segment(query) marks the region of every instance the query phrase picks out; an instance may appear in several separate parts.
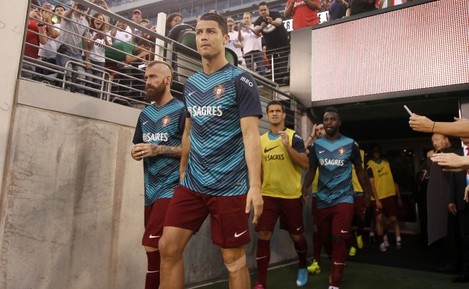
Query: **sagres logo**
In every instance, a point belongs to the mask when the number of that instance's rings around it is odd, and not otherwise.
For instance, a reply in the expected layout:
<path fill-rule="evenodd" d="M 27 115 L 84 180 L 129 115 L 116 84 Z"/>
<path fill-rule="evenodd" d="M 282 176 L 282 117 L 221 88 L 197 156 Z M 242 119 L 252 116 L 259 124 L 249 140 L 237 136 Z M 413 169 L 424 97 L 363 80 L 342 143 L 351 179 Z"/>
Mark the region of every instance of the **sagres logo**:
<path fill-rule="evenodd" d="M 220 99 L 222 93 L 223 94 L 225 90 L 225 89 L 223 85 L 219 85 L 214 88 L 215 99 Z"/>
<path fill-rule="evenodd" d="M 166 127 L 170 122 L 171 121 L 171 117 L 168 115 L 164 117 L 163 116 L 162 123 L 162 127 Z"/>

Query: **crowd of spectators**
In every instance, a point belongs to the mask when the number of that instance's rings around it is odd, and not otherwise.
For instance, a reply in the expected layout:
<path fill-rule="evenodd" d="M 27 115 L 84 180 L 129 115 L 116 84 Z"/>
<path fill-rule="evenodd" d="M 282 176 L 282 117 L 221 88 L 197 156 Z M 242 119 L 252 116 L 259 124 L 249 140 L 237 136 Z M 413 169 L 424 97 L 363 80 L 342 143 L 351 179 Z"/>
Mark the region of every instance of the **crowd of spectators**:
<path fill-rule="evenodd" d="M 129 19 L 139 25 L 129 25 L 121 21 L 116 21 L 105 15 L 75 2 L 69 7 L 59 2 L 45 2 L 41 5 L 39 0 L 31 0 L 24 55 L 29 58 L 23 64 L 22 77 L 40 79 L 47 75 L 53 75 L 58 79 L 65 75 L 57 69 L 64 66 L 68 76 L 66 84 L 69 90 L 95 95 L 103 81 L 104 73 L 108 74 L 111 81 L 119 69 L 133 63 L 152 59 L 155 37 L 137 27 L 142 27 L 155 31 L 156 27 L 150 20 L 143 18 L 142 11 L 135 8 Z M 238 57 L 238 64 L 246 67 L 281 84 L 288 84 L 289 70 L 289 34 L 284 25 L 284 19 L 292 18 L 294 30 L 319 24 L 318 13 L 328 11 L 328 21 L 377 9 L 404 3 L 411 0 L 286 0 L 284 13 L 270 10 L 267 2 L 259 2 L 258 9 L 259 18 L 254 19 L 251 12 L 244 13 L 242 22 L 228 18 L 230 39 L 226 46 L 233 50 Z M 170 30 L 183 22 L 183 16 L 177 12 L 167 15 L 165 36 L 169 35 Z M 91 0 L 90 3 L 110 11 L 105 0 Z M 83 90 L 84 86 L 92 88 L 89 93 Z"/>

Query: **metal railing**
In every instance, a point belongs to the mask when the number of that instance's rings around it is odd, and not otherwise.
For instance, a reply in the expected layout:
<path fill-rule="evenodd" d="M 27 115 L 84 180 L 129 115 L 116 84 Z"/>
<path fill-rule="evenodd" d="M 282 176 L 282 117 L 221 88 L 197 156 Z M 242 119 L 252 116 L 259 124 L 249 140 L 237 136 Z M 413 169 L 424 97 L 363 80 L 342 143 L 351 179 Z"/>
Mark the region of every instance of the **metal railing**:
<path fill-rule="evenodd" d="M 139 25 L 112 12 L 84 0 L 76 0 L 77 3 L 85 6 L 91 10 L 103 14 L 108 21 L 109 31 L 115 27 L 121 34 L 127 32 L 132 40 L 129 45 L 132 49 L 122 49 L 122 44 L 117 44 L 120 40 L 106 32 L 90 28 L 90 34 L 102 33 L 111 40 L 112 44 L 105 47 L 105 66 L 94 63 L 84 63 L 84 55 L 89 52 L 90 55 L 101 56 L 87 50 L 84 44 L 73 47 L 75 51 L 79 51 L 79 55 L 72 55 L 66 51 L 59 50 L 53 51 L 40 45 L 26 43 L 31 47 L 44 49 L 49 52 L 55 53 L 57 57 L 67 58 L 66 64 L 62 66 L 55 61 L 27 56 L 23 56 L 20 77 L 72 92 L 85 94 L 108 101 L 141 108 L 148 104 L 145 97 L 145 90 L 144 71 L 146 62 L 155 59 L 166 61 L 173 69 L 173 84 L 171 88 L 174 96 L 182 98 L 182 89 L 187 78 L 195 72 L 201 69 L 200 57 L 194 47 L 186 46 L 185 35 L 189 35 L 195 32 L 190 26 L 180 30 L 184 33 L 177 33 L 171 38 Z M 288 102 L 288 114 L 292 116 L 294 124 L 299 124 L 295 98 L 280 90 L 278 84 L 273 81 L 277 79 L 276 74 L 262 76 L 240 65 L 239 68 L 253 75 L 258 85 L 263 104 L 272 99 L 282 99 Z M 66 31 L 63 25 L 55 26 L 46 22 L 47 31 L 54 28 L 60 35 L 54 39 L 50 33 L 41 33 L 37 31 L 28 29 L 26 33 L 39 38 L 40 34 L 49 41 L 55 41 L 58 48 L 62 45 L 71 46 L 64 37 L 67 33 L 71 37 L 81 37 L 74 31 Z M 55 0 L 50 2 L 53 5 L 61 5 L 71 10 L 67 0 Z M 116 53 L 132 61 L 123 61 L 108 57 Z M 90 22 L 96 20 L 95 14 L 90 13 L 85 15 Z M 49 12 L 58 19 L 62 16 L 54 12 Z M 273 70 L 279 65 L 275 60 L 272 64 Z M 77 28 L 83 25 L 76 22 L 72 22 Z M 158 31 L 166 31 L 164 27 L 158 27 Z M 72 13 L 81 13 L 75 9 Z M 74 21 L 72 16 L 68 21 Z M 91 36 L 85 40 L 90 41 Z"/>

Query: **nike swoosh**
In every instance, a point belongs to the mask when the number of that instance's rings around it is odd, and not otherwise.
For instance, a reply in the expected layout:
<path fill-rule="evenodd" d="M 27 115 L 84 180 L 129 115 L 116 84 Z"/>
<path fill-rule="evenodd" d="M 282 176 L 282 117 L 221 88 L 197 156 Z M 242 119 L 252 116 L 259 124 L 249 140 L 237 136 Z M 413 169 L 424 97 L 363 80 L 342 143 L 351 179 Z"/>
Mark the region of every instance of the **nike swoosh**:
<path fill-rule="evenodd" d="M 341 231 L 340 232 L 344 234 L 347 233 L 349 233 L 349 231 L 346 231 L 341 229 Z"/>
<path fill-rule="evenodd" d="M 157 235 L 154 235 L 150 234 L 149 237 L 151 239 L 159 238 L 161 236 Z"/>
<path fill-rule="evenodd" d="M 159 270 L 155 270 L 157 271 L 147 271 L 147 273 L 159 273 Z"/>
<path fill-rule="evenodd" d="M 248 231 L 246 230 L 238 234 L 237 232 L 234 233 L 234 237 L 237 238 L 246 233 Z"/>
<path fill-rule="evenodd" d="M 296 227 L 296 231 L 300 231 L 302 227 L 298 227 L 297 229 Z"/>
<path fill-rule="evenodd" d="M 280 146 L 278 145 L 270 148 L 266 148 L 264 149 L 264 153 L 266 153 Z"/>
<path fill-rule="evenodd" d="M 335 262 L 332 264 L 337 265 L 341 265 L 345 266 L 347 264 L 343 263 Z"/>
<path fill-rule="evenodd" d="M 378 169 L 378 173 L 379 173 L 385 168 L 380 168 L 382 169 Z"/>
<path fill-rule="evenodd" d="M 317 153 L 321 154 L 326 151 L 324 150 L 322 150 Z"/>
<path fill-rule="evenodd" d="M 144 124 L 142 125 L 144 125 L 149 122 L 147 121 L 146 121 L 142 123 Z"/>
<path fill-rule="evenodd" d="M 256 257 L 256 260 L 260 260 L 266 258 L 267 258 L 267 256 L 263 256 L 261 257 Z"/>

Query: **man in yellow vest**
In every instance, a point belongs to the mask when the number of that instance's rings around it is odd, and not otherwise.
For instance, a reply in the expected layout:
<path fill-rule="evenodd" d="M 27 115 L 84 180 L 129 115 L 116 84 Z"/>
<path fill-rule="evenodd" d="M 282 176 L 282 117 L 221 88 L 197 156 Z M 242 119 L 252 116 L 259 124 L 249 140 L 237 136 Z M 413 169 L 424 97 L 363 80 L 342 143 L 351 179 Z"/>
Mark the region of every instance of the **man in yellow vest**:
<path fill-rule="evenodd" d="M 302 171 L 308 167 L 308 159 L 305 151 L 304 142 L 300 135 L 294 131 L 285 127 L 285 119 L 286 115 L 284 107 L 280 101 L 273 100 L 266 106 L 266 115 L 270 125 L 270 131 L 261 136 L 262 162 L 262 184 L 261 191 L 264 203 L 263 212 L 256 227 L 258 234 L 257 251 L 256 255 L 258 282 L 254 289 L 267 289 L 267 271 L 270 259 L 270 242 L 277 219 L 280 219 L 280 228 L 288 231 L 293 242 L 299 258 L 299 268 L 296 281 L 296 286 L 305 286 L 308 280 L 306 254 L 307 256 L 307 244 L 304 234 L 303 209 L 303 198 L 301 188 L 301 181 Z"/>
<path fill-rule="evenodd" d="M 372 146 L 372 159 L 367 164 L 368 169 L 367 169 L 372 191 L 372 198 L 375 214 L 375 228 L 377 237 L 380 244 L 380 251 L 385 252 L 390 245 L 385 234 L 384 236 L 383 214 L 385 214 L 388 219 L 389 224 L 393 226 L 396 238 L 396 248 L 401 249 L 401 241 L 400 230 L 397 217 L 397 205 L 402 206 L 402 203 L 398 186 L 394 181 L 389 162 L 381 157 L 381 149 L 378 145 Z"/>

